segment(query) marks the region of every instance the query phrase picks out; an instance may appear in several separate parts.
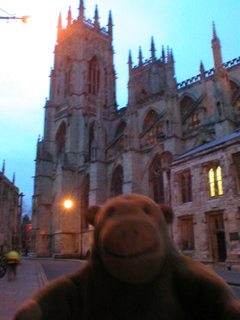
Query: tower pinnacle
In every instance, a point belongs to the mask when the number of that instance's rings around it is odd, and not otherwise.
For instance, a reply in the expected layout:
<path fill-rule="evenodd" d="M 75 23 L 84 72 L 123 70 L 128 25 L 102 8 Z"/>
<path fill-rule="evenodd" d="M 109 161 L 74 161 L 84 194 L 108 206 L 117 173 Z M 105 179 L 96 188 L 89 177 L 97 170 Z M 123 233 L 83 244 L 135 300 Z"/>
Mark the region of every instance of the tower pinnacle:
<path fill-rule="evenodd" d="M 79 19 L 82 20 L 84 19 L 84 12 L 85 8 L 84 5 L 83 0 L 80 0 L 79 11 Z"/>
<path fill-rule="evenodd" d="M 129 50 L 129 56 L 128 60 L 129 70 L 129 75 L 132 69 L 132 61 L 131 50 Z"/>
<path fill-rule="evenodd" d="M 112 31 L 113 27 L 112 17 L 111 10 L 109 11 L 108 24 L 108 34 L 112 41 L 113 35 Z"/>
<path fill-rule="evenodd" d="M 61 13 L 60 11 L 58 20 L 57 33 L 57 41 L 59 39 L 60 33 L 62 29 L 62 20 Z"/>
<path fill-rule="evenodd" d="M 216 39 L 217 37 L 215 25 L 215 24 L 214 20 L 212 24 L 213 35 L 213 39 Z"/>
<path fill-rule="evenodd" d="M 5 172 L 5 160 L 3 160 L 2 173 L 4 176 Z"/>
<path fill-rule="evenodd" d="M 155 51 L 155 46 L 153 36 L 151 38 L 151 51 L 150 49 L 151 53 L 151 56 L 152 62 L 156 61 L 155 53 L 156 49 Z"/>
<path fill-rule="evenodd" d="M 67 21 L 67 23 L 68 21 L 67 26 L 70 26 L 72 21 L 71 7 L 70 5 L 69 7 Z"/>
<path fill-rule="evenodd" d="M 212 44 L 212 48 L 214 61 L 215 73 L 216 76 L 221 73 L 222 69 L 222 61 L 221 46 L 220 41 L 217 35 L 216 30 L 215 24 L 213 21 L 213 38 L 211 42 Z"/>
<path fill-rule="evenodd" d="M 98 12 L 98 8 L 97 4 L 95 8 L 94 23 L 94 27 L 97 31 L 98 30 L 100 29 L 99 18 Z"/>
<path fill-rule="evenodd" d="M 139 59 L 138 57 L 139 61 L 139 66 L 142 66 L 143 65 L 142 58 L 142 54 L 141 45 L 139 48 Z"/>

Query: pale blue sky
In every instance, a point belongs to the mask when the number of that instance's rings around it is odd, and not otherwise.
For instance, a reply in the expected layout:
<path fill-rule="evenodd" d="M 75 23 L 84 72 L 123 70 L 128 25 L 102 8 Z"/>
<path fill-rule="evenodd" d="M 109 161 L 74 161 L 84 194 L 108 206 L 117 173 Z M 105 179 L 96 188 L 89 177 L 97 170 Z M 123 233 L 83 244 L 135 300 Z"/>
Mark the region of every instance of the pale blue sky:
<path fill-rule="evenodd" d="M 30 207 L 33 190 L 33 179 L 35 167 L 36 144 L 38 136 L 43 134 L 43 125 L 45 100 L 49 94 L 49 77 L 50 69 L 53 65 L 53 54 L 56 37 L 58 14 L 62 12 L 63 24 L 65 24 L 69 5 L 71 6 L 73 19 L 77 18 L 79 4 L 79 0 L 44 0 L 40 1 L 30 0 L 1 0 L 0 8 L 17 16 L 28 15 L 32 16 L 31 22 L 27 25 L 19 21 L 0 21 L 1 46 L 0 57 L 0 108 L 1 114 L 0 137 L 0 171 L 4 158 L 6 162 L 6 175 L 10 180 L 16 171 L 16 184 L 25 195 L 25 203 Z M 119 107 L 123 107 L 127 104 L 128 58 L 128 52 L 131 48 L 133 61 L 137 65 L 139 45 L 141 46 L 144 59 L 148 59 L 150 55 L 150 48 L 151 36 L 154 37 L 157 58 L 161 55 L 161 48 L 169 45 L 173 50 L 177 82 L 182 81 L 199 73 L 200 59 L 207 70 L 213 67 L 213 62 L 211 46 L 212 30 L 212 21 L 215 21 L 217 32 L 221 42 L 223 61 L 227 61 L 240 56 L 240 43 L 239 39 L 240 29 L 240 0 L 154 0 L 150 1 L 136 0 L 123 0 L 119 1 L 107 0 L 85 0 L 85 16 L 92 19 L 94 15 L 95 3 L 98 5 L 101 26 L 107 26 L 108 14 L 111 8 L 114 25 L 115 68 L 117 73 L 117 100 Z M 1 17 L 5 14 L 0 12 Z"/>

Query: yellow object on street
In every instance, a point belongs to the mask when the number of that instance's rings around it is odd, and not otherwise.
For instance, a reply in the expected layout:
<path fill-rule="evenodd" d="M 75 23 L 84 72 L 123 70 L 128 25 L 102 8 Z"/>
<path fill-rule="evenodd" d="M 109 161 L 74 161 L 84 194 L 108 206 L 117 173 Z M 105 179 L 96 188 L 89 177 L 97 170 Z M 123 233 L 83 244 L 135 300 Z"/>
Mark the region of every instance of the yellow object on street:
<path fill-rule="evenodd" d="M 15 262 L 20 263 L 21 259 L 19 255 L 16 251 L 11 251 L 6 255 L 7 261 L 7 263 Z"/>

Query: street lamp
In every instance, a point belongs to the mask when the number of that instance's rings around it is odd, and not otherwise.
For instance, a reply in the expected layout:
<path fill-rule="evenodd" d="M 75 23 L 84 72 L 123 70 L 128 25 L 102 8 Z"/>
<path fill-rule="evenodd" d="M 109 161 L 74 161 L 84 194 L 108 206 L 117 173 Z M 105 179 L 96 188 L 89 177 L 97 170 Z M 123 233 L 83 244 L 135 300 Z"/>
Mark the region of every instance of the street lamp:
<path fill-rule="evenodd" d="M 15 19 L 22 20 L 23 23 L 27 23 L 27 20 L 31 17 L 29 16 L 16 17 L 16 16 L 10 14 L 2 9 L 0 9 L 2 11 L 8 15 L 10 16 L 0 16 L 0 19 L 4 19 L 8 20 L 11 19 Z"/>
<path fill-rule="evenodd" d="M 64 202 L 64 206 L 66 209 L 70 209 L 71 208 L 73 204 L 71 200 L 67 200 Z"/>

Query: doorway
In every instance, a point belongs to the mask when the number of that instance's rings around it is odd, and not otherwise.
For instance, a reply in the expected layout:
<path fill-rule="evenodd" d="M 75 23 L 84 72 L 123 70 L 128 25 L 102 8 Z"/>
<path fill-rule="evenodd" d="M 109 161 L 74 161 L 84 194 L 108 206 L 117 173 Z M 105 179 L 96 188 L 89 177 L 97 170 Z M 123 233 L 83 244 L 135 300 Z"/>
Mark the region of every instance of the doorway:
<path fill-rule="evenodd" d="M 215 262 L 225 262 L 227 255 L 226 247 L 225 234 L 224 226 L 223 215 L 222 213 L 212 213 L 208 214 L 208 221 L 210 237 L 210 250 L 212 258 Z"/>

